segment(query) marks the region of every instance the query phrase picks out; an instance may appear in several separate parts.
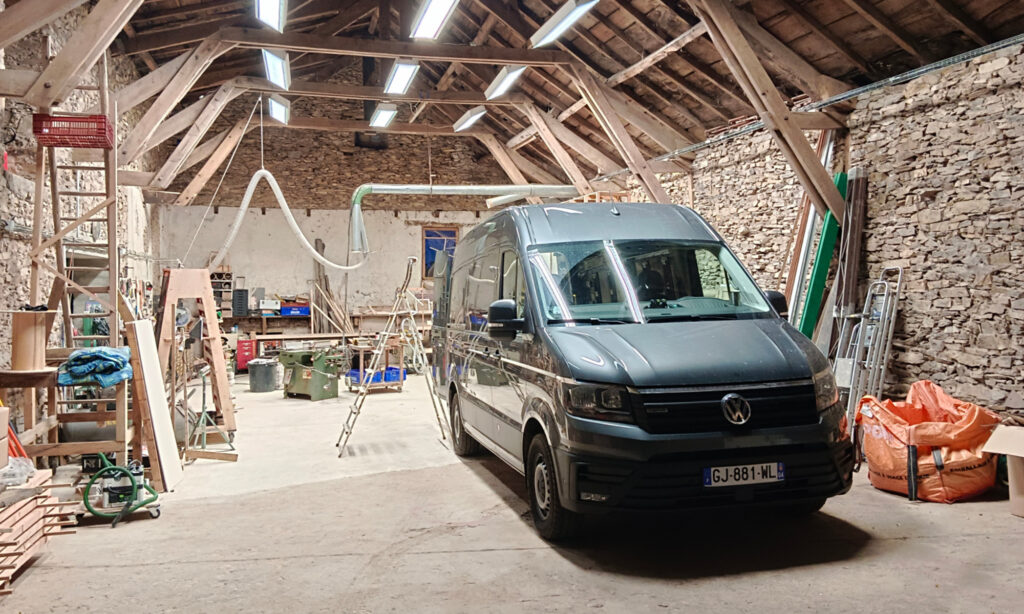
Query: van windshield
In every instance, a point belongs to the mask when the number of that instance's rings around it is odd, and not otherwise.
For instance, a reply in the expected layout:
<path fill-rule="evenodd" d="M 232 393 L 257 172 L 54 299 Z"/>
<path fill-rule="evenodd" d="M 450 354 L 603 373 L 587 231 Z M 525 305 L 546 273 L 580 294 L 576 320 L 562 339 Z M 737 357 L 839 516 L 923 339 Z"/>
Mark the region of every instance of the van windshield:
<path fill-rule="evenodd" d="M 530 251 L 531 271 L 540 290 L 539 305 L 548 323 L 579 323 L 602 324 L 704 320 L 745 319 L 771 317 L 770 307 L 759 289 L 729 250 L 720 244 L 665 240 L 635 240 L 616 242 L 607 240 L 540 245 Z"/>

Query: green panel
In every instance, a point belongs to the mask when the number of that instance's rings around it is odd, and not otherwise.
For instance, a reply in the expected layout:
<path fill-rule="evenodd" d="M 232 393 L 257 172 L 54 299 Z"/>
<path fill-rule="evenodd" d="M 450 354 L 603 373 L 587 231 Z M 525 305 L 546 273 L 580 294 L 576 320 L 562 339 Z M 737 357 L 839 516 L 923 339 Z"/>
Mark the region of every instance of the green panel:
<path fill-rule="evenodd" d="M 798 328 L 807 338 L 812 338 L 818 321 L 826 282 L 833 254 L 837 241 L 839 226 L 837 221 L 829 210 L 826 214 L 812 269 L 806 297 Z M 844 201 L 846 197 L 847 183 L 847 173 L 836 173 L 834 181 Z"/>

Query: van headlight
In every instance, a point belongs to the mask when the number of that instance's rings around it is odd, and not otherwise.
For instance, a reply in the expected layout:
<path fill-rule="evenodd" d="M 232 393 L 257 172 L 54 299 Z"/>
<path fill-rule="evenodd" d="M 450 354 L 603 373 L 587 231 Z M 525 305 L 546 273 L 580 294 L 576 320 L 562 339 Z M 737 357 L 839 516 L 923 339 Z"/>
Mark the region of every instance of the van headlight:
<path fill-rule="evenodd" d="M 824 368 L 812 375 L 815 393 L 817 410 L 821 412 L 826 410 L 839 401 L 839 393 L 831 367 L 826 364 Z"/>
<path fill-rule="evenodd" d="M 564 402 L 567 412 L 573 415 L 586 418 L 609 421 L 630 423 L 634 422 L 629 403 L 628 393 L 625 387 L 618 386 L 586 384 L 573 382 L 564 384 Z"/>

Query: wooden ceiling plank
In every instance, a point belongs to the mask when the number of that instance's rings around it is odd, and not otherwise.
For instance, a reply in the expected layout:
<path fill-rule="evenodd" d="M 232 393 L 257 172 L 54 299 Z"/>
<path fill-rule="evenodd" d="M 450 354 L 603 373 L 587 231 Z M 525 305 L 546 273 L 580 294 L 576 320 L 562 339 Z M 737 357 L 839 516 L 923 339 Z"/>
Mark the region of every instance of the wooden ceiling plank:
<path fill-rule="evenodd" d="M 8 7 L 0 14 L 0 48 L 5 48 L 84 3 L 86 0 L 39 0 L 27 1 L 23 1 Z"/>
<path fill-rule="evenodd" d="M 652 202 L 671 203 L 670 198 L 620 120 L 608 95 L 609 88 L 599 82 L 587 69 L 573 65 L 572 71 L 582 95 L 593 113 L 614 143 L 618 152 L 643 188 Z"/>
<path fill-rule="evenodd" d="M 938 59 L 920 44 L 912 35 L 886 15 L 869 0 L 843 0 L 847 5 L 858 13 L 873 26 L 883 33 L 922 64 L 926 64 Z"/>
<path fill-rule="evenodd" d="M 871 67 L 867 61 L 840 37 L 833 33 L 806 8 L 793 0 L 778 0 L 789 13 L 820 38 L 826 42 L 851 64 L 867 76 L 876 77 L 880 74 Z"/>
<path fill-rule="evenodd" d="M 126 165 L 137 158 L 158 127 L 188 92 L 212 61 L 230 49 L 232 44 L 222 42 L 216 34 L 205 40 L 192 51 L 184 63 L 122 143 L 119 152 L 119 157 Z"/>
<path fill-rule="evenodd" d="M 995 42 L 997 38 L 991 31 L 961 8 L 952 0 L 926 0 L 936 12 L 945 20 L 958 28 L 978 44 L 982 46 Z"/>
<path fill-rule="evenodd" d="M 244 23 L 257 24 L 256 20 L 250 15 L 233 15 L 228 17 L 202 24 L 186 26 L 172 31 L 149 34 L 140 34 L 124 43 L 123 54 L 129 56 L 142 53 L 195 44 L 216 33 L 222 28 Z"/>
<path fill-rule="evenodd" d="M 38 108 L 47 108 L 64 99 L 94 65 L 141 4 L 143 0 L 101 0 L 76 29 L 62 49 L 41 73 L 39 78 L 27 92 L 23 100 Z"/>
<path fill-rule="evenodd" d="M 140 27 L 150 26 L 163 21 L 171 21 L 183 18 L 193 18 L 197 16 L 231 11 L 248 8 L 252 6 L 251 0 L 210 0 L 197 4 L 192 4 L 149 13 L 133 18 L 133 23 Z"/>

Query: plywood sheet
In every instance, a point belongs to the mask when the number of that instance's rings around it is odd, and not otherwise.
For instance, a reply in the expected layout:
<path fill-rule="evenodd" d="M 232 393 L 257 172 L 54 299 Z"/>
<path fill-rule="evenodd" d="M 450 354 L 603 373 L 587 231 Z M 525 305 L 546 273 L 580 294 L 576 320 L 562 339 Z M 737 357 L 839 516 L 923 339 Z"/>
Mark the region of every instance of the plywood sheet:
<path fill-rule="evenodd" d="M 152 426 L 165 489 L 172 490 L 181 480 L 183 472 L 167 401 L 152 323 L 148 320 L 139 320 L 125 323 L 130 335 L 134 335 L 138 352 L 138 363 L 141 367 L 142 381 L 146 396 L 150 422 Z"/>

